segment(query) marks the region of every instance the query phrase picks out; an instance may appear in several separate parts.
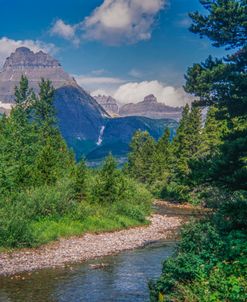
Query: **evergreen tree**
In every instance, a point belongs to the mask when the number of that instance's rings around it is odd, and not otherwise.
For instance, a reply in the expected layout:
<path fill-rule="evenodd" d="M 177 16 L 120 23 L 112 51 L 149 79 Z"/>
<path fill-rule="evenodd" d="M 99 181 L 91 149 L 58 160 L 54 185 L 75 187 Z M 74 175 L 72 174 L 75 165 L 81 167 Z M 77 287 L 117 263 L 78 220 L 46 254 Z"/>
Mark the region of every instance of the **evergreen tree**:
<path fill-rule="evenodd" d="M 155 162 L 155 157 L 156 145 L 155 141 L 148 132 L 137 131 L 134 135 L 130 144 L 130 151 L 128 159 L 128 172 L 131 177 L 135 178 L 141 182 L 145 183 L 150 184 L 154 181 L 155 177 L 155 170 L 154 166 Z"/>
<path fill-rule="evenodd" d="M 204 141 L 202 155 L 205 156 L 212 156 L 219 152 L 219 147 L 223 142 L 223 136 L 226 134 L 227 130 L 227 125 L 225 121 L 223 120 L 219 120 L 218 118 L 219 110 L 217 106 L 216 105 L 212 105 L 208 110 L 206 118 L 205 125 L 203 129 L 203 139 Z"/>
<path fill-rule="evenodd" d="M 172 152 L 173 152 L 171 143 L 170 138 L 170 130 L 167 128 L 164 133 L 164 134 L 158 141 L 156 147 L 155 164 L 154 162 L 155 168 L 155 179 L 157 180 L 164 181 L 168 181 L 168 178 L 171 177 L 172 168 L 173 164 L 174 161 Z"/>
<path fill-rule="evenodd" d="M 176 173 L 179 178 L 183 177 L 189 174 L 189 169 L 188 162 L 190 157 L 191 147 L 191 143 L 189 135 L 190 112 L 190 109 L 188 104 L 187 103 L 183 110 L 182 115 L 176 135 L 173 142 L 173 145 L 176 158 Z"/>
<path fill-rule="evenodd" d="M 26 76 L 22 75 L 20 81 L 19 86 L 15 87 L 15 102 L 17 107 L 26 107 L 26 108 L 31 104 L 28 102 L 32 101 L 33 94 L 33 90 L 29 88 L 29 85 L 28 80 Z"/>
<path fill-rule="evenodd" d="M 26 77 L 22 76 L 19 86 L 15 88 L 15 97 L 16 106 L 12 109 L 9 117 L 3 117 L 1 123 L 0 142 L 0 158 L 1 163 L 0 172 L 0 185 L 5 192 L 9 192 L 15 190 L 15 188 L 19 188 L 19 190 L 31 184 L 31 177 L 32 171 L 31 164 L 33 163 L 35 156 L 34 143 L 37 142 L 37 135 L 32 124 L 29 120 L 29 106 L 33 95 L 32 91 L 28 86 L 28 81 Z"/>
<path fill-rule="evenodd" d="M 200 158 L 203 145 L 202 138 L 202 125 L 201 112 L 200 108 L 196 106 L 192 106 L 192 108 L 189 116 L 188 133 L 189 140 L 190 142 L 190 146 L 189 159 L 195 159 Z"/>
<path fill-rule="evenodd" d="M 124 190 L 124 188 L 122 185 L 122 176 L 119 170 L 117 170 L 117 163 L 115 159 L 114 159 L 112 155 L 109 155 L 105 160 L 103 165 L 100 171 L 97 180 L 97 182 L 95 187 L 94 198 L 97 201 L 101 203 L 109 203 L 111 204 L 119 200 Z"/>
<path fill-rule="evenodd" d="M 33 106 L 34 108 L 34 114 L 35 118 L 38 123 L 49 127 L 49 126 L 53 126 L 56 124 L 55 113 L 55 109 L 53 104 L 54 92 L 55 91 L 50 80 L 41 79 L 41 83 L 39 85 L 40 90 L 38 98 L 37 97 Z"/>
<path fill-rule="evenodd" d="M 57 127 L 56 123 L 55 110 L 53 102 L 54 93 L 54 89 L 50 81 L 42 79 L 40 85 L 39 83 L 40 91 L 38 97 L 36 97 L 33 107 L 33 111 L 36 130 L 37 131 L 40 148 L 37 153 L 35 166 L 34 169 L 34 173 L 35 181 L 42 185 L 44 183 L 49 184 L 55 183 L 57 179 L 63 176 L 64 174 L 73 162 L 73 155 L 68 150 L 66 144 L 61 135 Z"/>
<path fill-rule="evenodd" d="M 201 36 L 206 36 L 210 38 L 215 46 L 236 49 L 236 52 L 222 59 L 214 59 L 210 57 L 203 64 L 194 64 L 188 71 L 186 78 L 186 91 L 193 94 L 200 99 L 196 102 L 205 105 L 218 104 L 220 111 L 221 119 L 227 121 L 228 130 L 223 138 L 224 142 L 220 148 L 221 154 L 214 164 L 214 175 L 211 176 L 214 180 L 235 190 L 241 188 L 247 189 L 247 164 L 246 162 L 247 154 L 247 75 L 246 71 L 247 65 L 247 37 L 246 28 L 247 4 L 245 0 L 238 1 L 230 0 L 225 1 L 219 0 L 213 1 L 200 1 L 209 12 L 206 16 L 197 12 L 192 14 L 193 23 L 191 30 Z"/>
<path fill-rule="evenodd" d="M 86 193 L 86 183 L 87 173 L 87 169 L 86 165 L 85 160 L 81 160 L 75 167 L 74 175 L 73 187 L 74 193 L 76 197 L 77 200 L 80 201 L 85 197 Z"/>

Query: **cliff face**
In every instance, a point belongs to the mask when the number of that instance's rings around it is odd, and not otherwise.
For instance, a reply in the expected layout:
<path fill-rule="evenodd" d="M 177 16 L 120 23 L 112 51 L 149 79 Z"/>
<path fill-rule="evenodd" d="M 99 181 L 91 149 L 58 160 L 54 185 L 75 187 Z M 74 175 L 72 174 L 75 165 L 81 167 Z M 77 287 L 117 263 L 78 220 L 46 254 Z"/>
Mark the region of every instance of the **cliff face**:
<path fill-rule="evenodd" d="M 109 115 L 114 116 L 118 115 L 119 111 L 119 107 L 116 100 L 112 97 L 111 96 L 97 95 L 99 96 L 94 96 L 94 99 L 106 110 Z"/>
<path fill-rule="evenodd" d="M 124 105 L 120 108 L 119 113 L 122 116 L 142 116 L 151 118 L 155 119 L 168 118 L 174 119 L 178 121 L 181 117 L 182 112 L 182 108 L 180 107 L 174 107 L 168 106 L 162 103 L 159 103 L 154 95 L 149 95 L 145 97 L 143 101 L 135 104 L 132 103 Z"/>
<path fill-rule="evenodd" d="M 38 92 L 38 84 L 41 78 L 50 79 L 52 83 L 55 88 L 59 88 L 68 85 L 73 86 L 77 86 L 76 81 L 65 72 L 58 61 L 42 51 L 35 53 L 29 49 L 25 47 L 20 47 L 13 53 L 7 58 L 0 73 L 0 102 L 5 103 L 14 103 L 14 89 L 19 83 L 21 76 L 24 75 L 29 79 L 29 85 L 33 88 L 35 92 Z"/>

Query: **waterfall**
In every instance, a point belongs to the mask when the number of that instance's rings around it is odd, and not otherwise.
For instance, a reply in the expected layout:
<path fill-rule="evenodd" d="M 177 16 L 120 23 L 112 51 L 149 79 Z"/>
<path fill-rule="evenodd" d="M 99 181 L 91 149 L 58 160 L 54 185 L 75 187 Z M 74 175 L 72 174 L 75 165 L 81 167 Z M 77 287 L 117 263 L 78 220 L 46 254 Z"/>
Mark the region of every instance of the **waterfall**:
<path fill-rule="evenodd" d="M 102 144 L 103 140 L 103 136 L 105 128 L 105 126 L 101 126 L 100 132 L 99 135 L 98 140 L 96 144 L 99 146 Z"/>

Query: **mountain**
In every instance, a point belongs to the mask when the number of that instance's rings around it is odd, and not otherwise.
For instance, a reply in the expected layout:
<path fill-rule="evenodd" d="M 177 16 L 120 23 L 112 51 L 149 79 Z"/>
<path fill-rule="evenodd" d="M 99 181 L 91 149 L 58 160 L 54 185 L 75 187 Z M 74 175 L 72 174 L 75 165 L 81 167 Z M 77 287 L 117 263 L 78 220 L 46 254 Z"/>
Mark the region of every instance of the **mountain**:
<path fill-rule="evenodd" d="M 175 135 L 178 124 L 175 120 L 169 119 L 151 119 L 144 117 L 136 117 L 124 117 L 109 119 L 108 120 L 105 125 L 102 129 L 101 134 L 99 141 L 98 147 L 93 150 L 88 154 L 86 158 L 91 162 L 99 160 L 105 157 L 111 152 L 115 157 L 120 158 L 124 161 L 126 158 L 129 151 L 129 144 L 131 140 L 134 133 L 139 130 L 144 131 L 148 131 L 156 140 L 160 138 L 163 134 L 165 129 L 169 128 L 171 132 L 171 138 Z"/>
<path fill-rule="evenodd" d="M 122 116 L 143 116 L 155 119 L 159 119 L 166 118 L 174 119 L 178 121 L 181 117 L 182 111 L 182 107 L 174 107 L 168 106 L 162 103 L 159 103 L 154 95 L 150 95 L 146 96 L 143 101 L 140 102 L 135 104 L 131 103 L 124 105 L 120 108 L 119 113 Z"/>
<path fill-rule="evenodd" d="M 116 100 L 113 97 L 109 96 L 101 95 L 97 95 L 99 96 L 93 96 L 96 100 L 106 111 L 109 115 L 113 117 L 118 115 L 119 111 L 119 107 Z"/>
<path fill-rule="evenodd" d="M 14 105 L 14 87 L 19 84 L 20 79 L 22 75 L 27 75 L 30 85 L 37 93 L 39 89 L 38 84 L 42 77 L 46 79 L 50 79 L 55 88 L 54 103 L 57 114 L 58 125 L 63 136 L 69 147 L 73 149 L 76 154 L 77 159 L 84 155 L 90 161 L 100 160 L 111 152 L 116 156 L 125 158 L 128 151 L 128 145 L 134 132 L 140 129 L 148 131 L 156 138 L 160 137 L 163 133 L 164 129 L 168 127 L 174 132 L 177 126 L 177 122 L 170 120 L 153 120 L 142 117 L 130 117 L 112 118 L 106 111 L 113 113 L 118 112 L 118 108 L 115 100 L 110 97 L 102 97 L 98 102 L 77 84 L 75 80 L 67 73 L 63 69 L 59 62 L 55 59 L 41 51 L 36 53 L 25 47 L 19 48 L 7 58 L 0 75 L 0 107 L 9 108 Z"/>
<path fill-rule="evenodd" d="M 25 47 L 20 47 L 13 53 L 7 58 L 0 73 L 0 102 L 5 103 L 14 103 L 14 89 L 19 83 L 21 75 L 25 75 L 29 80 L 29 84 L 37 93 L 39 88 L 38 84 L 41 78 L 50 79 L 56 89 L 67 85 L 70 86 L 78 86 L 75 80 L 66 73 L 63 69 L 58 61 L 47 54 L 41 51 L 34 53 L 29 49 Z"/>
<path fill-rule="evenodd" d="M 14 104 L 14 89 L 19 83 L 21 76 L 24 75 L 28 77 L 30 87 L 37 93 L 39 89 L 38 84 L 42 78 L 51 80 L 55 90 L 55 104 L 57 115 L 58 123 L 62 134 L 70 147 L 74 146 L 75 142 L 79 141 L 85 153 L 95 147 L 102 126 L 105 122 L 105 118 L 109 116 L 103 108 L 87 92 L 83 90 L 69 74 L 65 72 L 59 62 L 55 59 L 41 51 L 36 53 L 25 47 L 20 47 L 6 59 L 2 70 L 0 73 L 0 100 L 3 107 Z"/>

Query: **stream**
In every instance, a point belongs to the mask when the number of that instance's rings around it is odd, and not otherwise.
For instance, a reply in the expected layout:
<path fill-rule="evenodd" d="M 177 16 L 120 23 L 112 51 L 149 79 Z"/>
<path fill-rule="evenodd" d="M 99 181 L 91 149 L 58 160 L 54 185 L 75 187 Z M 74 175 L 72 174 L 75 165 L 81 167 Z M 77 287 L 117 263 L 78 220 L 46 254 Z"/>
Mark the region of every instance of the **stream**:
<path fill-rule="evenodd" d="M 64 267 L 65 268 L 45 269 L 30 273 L 25 273 L 10 277 L 0 277 L 0 302 L 100 302 L 142 302 L 149 301 L 148 281 L 159 277 L 162 267 L 162 262 L 174 253 L 176 241 L 161 241 L 152 243 L 143 248 L 123 252 L 119 254 Z M 159 206 L 155 209 L 159 214 L 168 215 L 176 215 L 186 217 L 191 215 L 190 211 L 182 209 L 172 209 Z"/>

